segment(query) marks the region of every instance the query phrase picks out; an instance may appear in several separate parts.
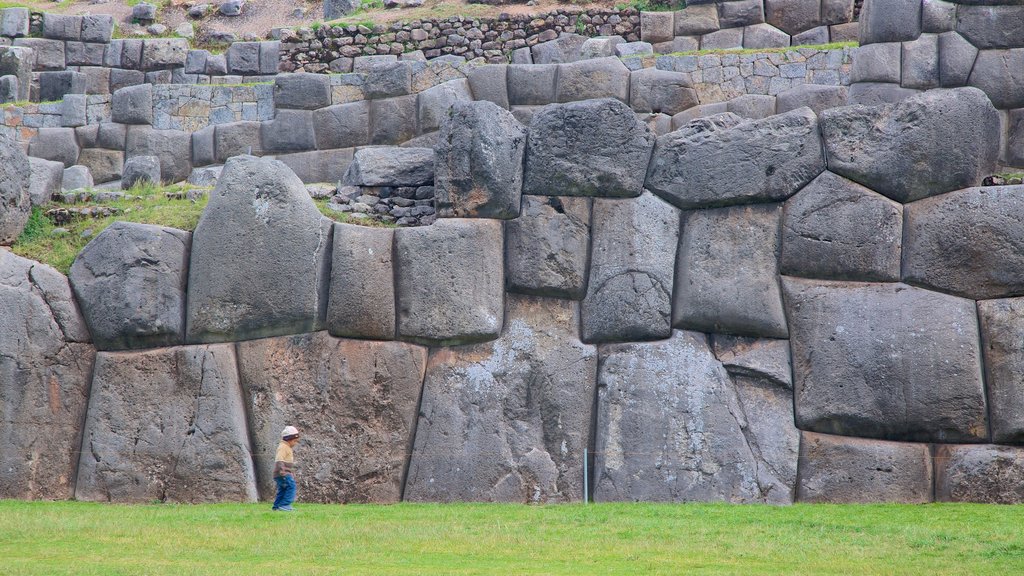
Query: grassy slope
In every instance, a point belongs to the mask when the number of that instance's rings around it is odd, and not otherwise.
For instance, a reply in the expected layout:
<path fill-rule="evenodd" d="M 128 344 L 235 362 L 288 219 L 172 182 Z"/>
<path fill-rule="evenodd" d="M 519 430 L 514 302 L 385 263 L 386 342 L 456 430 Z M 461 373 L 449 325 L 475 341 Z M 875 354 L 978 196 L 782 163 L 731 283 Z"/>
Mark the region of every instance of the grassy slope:
<path fill-rule="evenodd" d="M 1016 574 L 1024 567 L 1024 536 L 1019 528 L 1022 507 L 981 505 L 869 506 L 798 505 L 789 507 L 711 505 L 654 505 L 650 504 L 533 506 L 491 505 L 300 506 L 298 514 L 271 513 L 269 505 L 127 506 L 64 502 L 53 503 L 0 501 L 0 572 L 23 575 L 44 574 L 290 574 L 599 574 L 679 573 L 732 574 Z"/>

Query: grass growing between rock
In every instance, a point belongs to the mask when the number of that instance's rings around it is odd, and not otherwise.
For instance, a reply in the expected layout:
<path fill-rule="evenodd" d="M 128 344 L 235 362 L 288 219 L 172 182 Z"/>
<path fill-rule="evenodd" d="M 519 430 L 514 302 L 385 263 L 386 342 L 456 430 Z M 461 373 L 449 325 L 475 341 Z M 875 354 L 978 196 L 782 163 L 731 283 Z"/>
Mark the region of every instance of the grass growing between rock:
<path fill-rule="evenodd" d="M 983 505 L 772 506 L 620 504 L 541 506 L 463 504 L 451 505 L 301 505 L 295 514 L 272 513 L 268 504 L 183 506 L 171 505 L 124 506 L 68 502 L 0 501 L 0 552 L 6 573 L 23 575 L 52 574 L 213 574 L 219 576 L 261 574 L 810 574 L 1015 574 L 1024 569 L 1024 535 L 1019 527 L 1022 507 Z"/>
<path fill-rule="evenodd" d="M 397 227 L 396 224 L 383 222 L 370 218 L 359 218 L 351 216 L 349 213 L 339 212 L 328 208 L 329 199 L 318 199 L 314 201 L 321 213 L 325 216 L 337 222 L 353 224 L 370 227 L 391 228 Z"/>

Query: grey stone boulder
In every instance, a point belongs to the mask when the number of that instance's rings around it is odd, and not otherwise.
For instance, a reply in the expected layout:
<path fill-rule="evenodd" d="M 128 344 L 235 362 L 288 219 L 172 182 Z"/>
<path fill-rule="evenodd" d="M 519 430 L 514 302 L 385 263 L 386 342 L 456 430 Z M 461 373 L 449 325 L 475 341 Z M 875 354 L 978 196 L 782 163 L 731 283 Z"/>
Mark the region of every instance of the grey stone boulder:
<path fill-rule="evenodd" d="M 789 393 L 781 390 L 756 402 L 737 386 L 712 353 L 704 335 L 676 330 L 669 340 L 651 343 L 633 343 L 602 346 L 599 368 L 595 448 L 594 501 L 703 501 L 792 503 L 797 467 L 798 434 L 792 423 Z"/>
<path fill-rule="evenodd" d="M 536 503 L 580 501 L 583 495 L 583 452 L 589 441 L 598 355 L 595 347 L 582 344 L 577 337 L 578 305 L 569 301 L 513 296 L 508 299 L 508 322 L 499 339 L 488 343 L 432 350 L 428 364 L 404 499 L 410 501 L 478 501 Z"/>
<path fill-rule="evenodd" d="M 859 16 L 860 30 L 859 38 L 862 45 L 887 42 L 912 41 L 921 35 L 921 22 L 922 4 L 921 0 L 865 0 Z"/>
<path fill-rule="evenodd" d="M 91 175 L 94 183 L 99 184 L 121 179 L 124 160 L 124 153 L 120 151 L 95 148 L 83 148 L 79 156 L 78 163 L 86 168 Z"/>
<path fill-rule="evenodd" d="M 546 106 L 532 116 L 528 138 L 523 192 L 527 194 L 573 196 L 636 197 L 643 191 L 643 176 L 655 139 L 649 128 L 638 120 L 634 112 L 625 104 L 613 99 L 600 99 Z"/>
<path fill-rule="evenodd" d="M 993 105 L 1000 109 L 1012 109 L 1024 107 L 1024 48 L 1000 50 L 996 49 L 980 51 L 970 72 L 968 84 L 981 90 L 991 99 Z M 964 62 L 970 50 L 962 48 Z M 963 67 L 957 67 L 963 72 Z"/>
<path fill-rule="evenodd" d="M 30 14 L 28 8 L 20 7 L 13 7 L 0 10 L 0 35 L 10 38 L 26 36 L 29 34 L 29 30 Z"/>
<path fill-rule="evenodd" d="M 504 284 L 502 227 L 500 221 L 479 219 L 441 219 L 430 226 L 398 229 L 395 233 L 394 260 L 396 264 L 397 327 L 399 339 L 441 346 L 477 342 L 496 338 L 502 330 Z"/>
<path fill-rule="evenodd" d="M 336 222 L 334 226 L 331 280 L 326 320 L 326 328 L 333 336 L 382 340 L 391 340 L 395 338 L 395 301 L 393 253 L 394 230 L 368 227 Z"/>
<path fill-rule="evenodd" d="M 52 13 L 43 13 L 42 32 L 45 38 L 61 40 L 79 40 L 81 37 L 82 17 L 80 16 Z"/>
<path fill-rule="evenodd" d="M 187 181 L 187 183 L 197 186 L 215 186 L 224 166 L 207 166 L 199 168 L 194 168 Z"/>
<path fill-rule="evenodd" d="M 435 147 L 435 198 L 438 215 L 442 217 L 469 217 L 511 219 L 519 217 L 523 179 L 523 164 L 527 141 L 527 130 L 508 112 L 489 101 L 455 103 L 442 124 L 438 143 Z"/>
<path fill-rule="evenodd" d="M 549 64 L 541 64 L 519 65 L 514 64 L 507 67 L 507 84 L 509 104 L 513 106 L 520 105 L 544 105 L 555 102 L 555 93 L 556 79 L 559 69 L 557 65 Z"/>
<path fill-rule="evenodd" d="M 92 176 L 88 167 L 81 165 L 75 165 L 65 169 L 62 178 L 62 189 L 68 191 L 90 189 L 93 187 L 94 183 Z"/>
<path fill-rule="evenodd" d="M 30 202 L 33 206 L 40 205 L 50 201 L 54 194 L 60 192 L 64 168 L 63 163 L 39 158 L 29 157 L 30 168 L 29 189 Z"/>
<path fill-rule="evenodd" d="M 653 54 L 653 48 L 651 44 L 647 42 L 638 41 L 636 42 L 625 42 L 615 46 L 615 55 L 621 58 L 623 57 L 647 55 Z"/>
<path fill-rule="evenodd" d="M 629 102 L 630 72 L 618 57 L 609 57 L 591 59 L 559 65 L 556 83 L 556 101 L 562 103 L 599 98 L 614 98 L 624 102 Z"/>
<path fill-rule="evenodd" d="M 718 6 L 710 4 L 695 4 L 691 2 L 684 8 L 674 13 L 674 36 L 695 36 L 713 32 L 719 29 Z"/>
<path fill-rule="evenodd" d="M 901 205 L 862 186 L 829 172 L 824 172 L 785 203 L 782 231 L 782 249 L 778 267 L 783 274 L 808 278 L 866 281 L 896 281 L 900 280 L 901 250 L 903 237 L 904 211 Z"/>
<path fill-rule="evenodd" d="M 902 75 L 901 44 L 897 43 L 883 43 L 881 44 L 873 44 L 857 47 L 853 53 L 854 57 L 850 72 L 850 82 L 886 82 L 899 83 Z"/>
<path fill-rule="evenodd" d="M 981 179 L 993 172 L 998 155 L 999 141 L 988 136 L 999 132 L 999 116 L 985 94 L 973 87 L 948 90 L 933 90 L 913 96 L 897 104 L 871 107 L 855 106 L 826 110 L 821 117 L 821 128 L 830 170 L 900 202 L 907 202 L 979 184 Z"/>
<path fill-rule="evenodd" d="M 895 83 L 869 82 L 861 82 L 850 85 L 848 96 L 848 104 L 855 105 L 875 106 L 887 104 L 895 104 L 919 94 L 919 90 L 904 88 Z"/>
<path fill-rule="evenodd" d="M 488 100 L 505 109 L 510 107 L 507 79 L 508 73 L 508 65 L 502 64 L 475 67 L 467 72 L 467 77 L 474 100 Z"/>
<path fill-rule="evenodd" d="M 86 90 L 86 78 L 84 74 L 72 70 L 39 72 L 39 82 L 38 99 L 45 102 L 59 101 L 71 94 L 84 94 Z"/>
<path fill-rule="evenodd" d="M 347 15 L 359 9 L 362 3 L 361 0 L 328 0 L 324 2 L 324 20 L 328 21 L 337 19 Z"/>
<path fill-rule="evenodd" d="M 719 24 L 722 29 L 732 28 L 736 28 L 763 23 L 765 20 L 763 5 L 763 0 L 732 0 L 718 4 L 719 16 Z"/>
<path fill-rule="evenodd" d="M 142 53 L 141 68 L 145 71 L 166 69 L 180 67 L 184 67 L 190 47 L 188 40 L 181 38 L 153 38 L 144 40 Z"/>
<path fill-rule="evenodd" d="M 152 225 L 122 222 L 115 222 L 90 241 L 76 258 L 69 272 L 69 279 L 97 349 L 102 350 L 123 350 L 177 345 L 183 342 L 184 330 L 185 295 L 191 234 L 182 230 Z"/>
<path fill-rule="evenodd" d="M 390 186 L 413 187 L 433 184 L 434 178 L 434 150 L 429 148 L 412 148 L 389 146 L 360 148 L 355 152 L 353 160 L 343 178 L 345 184 L 359 186 Z"/>
<path fill-rule="evenodd" d="M 580 60 L 606 57 L 611 56 L 615 56 L 615 47 L 625 41 L 622 36 L 601 36 L 586 39 L 583 43 L 580 50 Z"/>
<path fill-rule="evenodd" d="M 673 323 L 675 327 L 704 332 L 786 339 L 788 333 L 778 278 L 779 229 L 782 209 L 778 204 L 769 204 L 687 212 L 683 220 L 676 266 L 676 286 L 673 305 Z"/>
<path fill-rule="evenodd" d="M 939 502 L 965 502 L 995 504 L 1019 504 L 1024 502 L 1024 451 L 1018 447 L 987 445 L 940 445 L 935 448 L 935 500 Z"/>
<path fill-rule="evenodd" d="M 148 155 L 137 156 L 129 157 L 125 162 L 121 183 L 121 188 L 127 190 L 139 184 L 147 183 L 158 185 L 161 181 L 161 172 L 160 161 L 159 157 Z"/>
<path fill-rule="evenodd" d="M 776 98 L 776 113 L 782 114 L 806 106 L 817 114 L 827 109 L 846 105 L 848 97 L 848 88 L 844 86 L 830 86 L 810 84 L 801 84 L 778 94 Z"/>
<path fill-rule="evenodd" d="M 506 260 L 506 276 L 508 289 L 513 292 L 581 301 L 585 293 L 587 281 L 590 236 L 591 200 L 587 198 L 523 196 L 521 216 L 505 224 Z"/>
<path fill-rule="evenodd" d="M 34 157 L 61 162 L 66 168 L 76 164 L 80 151 L 73 128 L 41 128 L 29 143 L 28 155 Z"/>
<path fill-rule="evenodd" d="M 253 121 L 241 121 L 216 125 L 213 136 L 214 146 L 214 162 L 223 163 L 231 157 L 241 155 L 262 155 L 261 130 L 261 123 Z"/>
<path fill-rule="evenodd" d="M 412 67 L 409 62 L 401 61 L 378 63 L 365 71 L 365 81 L 363 85 L 363 90 L 367 99 L 378 99 L 406 95 L 414 93 L 412 85 Z"/>
<path fill-rule="evenodd" d="M 791 40 L 790 35 L 771 24 L 765 23 L 761 23 L 743 28 L 743 48 L 748 49 L 765 49 L 787 47 L 791 45 Z M 805 5 L 809 4 L 804 2 Z"/>
<path fill-rule="evenodd" d="M 316 138 L 317 148 L 322 150 L 327 149 L 348 148 L 367 145 L 370 140 L 370 104 L 366 101 L 359 101 L 320 108 L 314 111 L 313 122 Z"/>
<path fill-rule="evenodd" d="M 139 23 L 148 23 L 155 20 L 157 12 L 157 6 L 148 2 L 141 2 L 132 7 L 131 19 Z"/>
<path fill-rule="evenodd" d="M 992 5 L 988 2 L 981 2 L 988 5 L 964 5 L 956 10 L 955 30 L 980 50 L 1024 47 L 1024 13 L 1018 5 Z"/>
<path fill-rule="evenodd" d="M 276 159 L 285 164 L 305 183 L 339 183 L 353 158 L 353 149 L 343 149 L 325 150 L 276 155 Z"/>
<path fill-rule="evenodd" d="M 314 119 L 313 112 L 305 110 L 292 110 L 284 109 L 277 112 L 273 120 L 261 122 L 261 130 L 260 141 L 264 152 L 269 154 L 308 151 L 316 148 L 316 136 L 314 130 Z"/>
<path fill-rule="evenodd" d="M 295 74 L 280 74 L 275 77 L 274 84 L 274 99 L 275 107 L 282 109 L 297 109 L 312 110 L 332 105 L 330 81 L 329 76 L 321 74 L 297 73 Z"/>
<path fill-rule="evenodd" d="M 450 114 L 453 106 L 459 103 L 471 102 L 473 99 L 467 79 L 460 78 L 442 83 L 427 89 L 419 93 L 417 103 L 419 128 L 423 133 L 438 130 Z"/>
<path fill-rule="evenodd" d="M 988 427 L 977 314 L 973 301 L 895 283 L 868 284 L 783 279 L 791 339 L 794 378 L 796 423 L 800 430 L 893 440 L 951 442 L 976 442 L 988 439 Z"/>
<path fill-rule="evenodd" d="M 124 124 L 138 124 L 151 125 L 153 121 L 153 86 L 149 83 L 117 89 L 111 96 L 111 118 L 113 122 Z"/>
<path fill-rule="evenodd" d="M 90 338 L 65 277 L 53 268 L 0 249 L 0 338 L 0 401 L 4 406 L 0 421 L 0 498 L 61 500 L 71 498 L 81 442 L 81 423 L 84 419 L 95 352 L 89 342 Z"/>
<path fill-rule="evenodd" d="M 649 340 L 666 338 L 671 334 L 672 298 L 676 249 L 679 237 L 680 219 L 676 210 L 647 191 L 633 199 L 595 199 L 592 211 L 591 261 L 586 294 L 581 307 L 581 338 L 586 342 L 603 342 Z"/>
<path fill-rule="evenodd" d="M 698 99 L 696 91 L 692 88 L 690 77 L 683 73 L 653 68 L 647 68 L 630 73 L 630 105 L 636 112 L 652 112 L 673 115 L 698 105 Z"/>
<path fill-rule="evenodd" d="M 81 30 L 81 39 L 83 42 L 104 43 L 109 43 L 112 38 L 114 27 L 114 22 L 113 17 L 109 15 L 98 14 L 96 15 L 86 15 L 82 17 Z"/>
<path fill-rule="evenodd" d="M 781 339 L 766 339 L 715 334 L 711 338 L 712 348 L 716 357 L 726 369 L 729 374 L 735 377 L 744 377 L 768 381 L 777 386 L 791 390 L 793 385 L 789 341 Z"/>
<path fill-rule="evenodd" d="M 736 123 L 735 116 L 699 120 L 658 139 L 647 174 L 646 187 L 669 202 L 683 209 L 735 204 L 784 200 L 818 176 L 825 168 L 817 117 L 809 108 L 800 109 L 761 120 Z"/>
<path fill-rule="evenodd" d="M 75 494 L 77 500 L 127 503 L 174 502 L 186 503 L 251 502 L 256 500 L 256 483 L 234 346 L 226 345 L 172 347 L 143 352 L 100 352 L 97 357 L 82 443 Z"/>
<path fill-rule="evenodd" d="M 833 27 L 822 25 L 792 36 L 791 41 L 791 46 L 828 44 L 831 38 Z M 842 39 L 841 33 L 837 33 L 835 42 L 839 42 L 848 41 Z M 850 40 L 856 40 L 856 33 L 855 30 L 853 36 Z"/>
<path fill-rule="evenodd" d="M 797 498 L 800 502 L 817 503 L 897 503 L 919 504 L 932 501 L 933 466 L 928 444 L 889 442 L 801 432 L 799 478 Z"/>
<path fill-rule="evenodd" d="M 929 33 L 941 33 L 952 31 L 956 25 L 957 4 L 943 0 L 923 0 L 922 5 L 922 32 Z"/>
<path fill-rule="evenodd" d="M 1007 444 L 1019 444 L 1024 438 L 1024 367 L 1024 343 L 1019 336 L 1024 326 L 1024 299 L 1018 298 L 979 301 L 977 305 L 981 329 L 992 441 Z"/>
<path fill-rule="evenodd" d="M 574 62 L 580 58 L 583 43 L 588 39 L 584 36 L 564 32 L 557 38 L 550 41 L 537 43 L 531 47 L 532 63 L 538 65 Z"/>
<path fill-rule="evenodd" d="M 324 332 L 264 339 L 238 343 L 239 370 L 248 414 L 261 500 L 273 500 L 276 488 L 270 474 L 283 426 L 297 424 L 303 439 L 295 449 L 299 470 L 295 477 L 301 501 L 325 503 L 398 503 L 415 427 L 427 352 L 425 348 L 397 342 L 372 342 L 332 338 Z"/>
<path fill-rule="evenodd" d="M 370 100 L 370 116 L 371 122 L 370 143 L 376 145 L 400 144 L 411 140 L 420 134 L 418 127 L 417 95 L 412 94 L 400 97 Z"/>
<path fill-rule="evenodd" d="M 939 35 L 938 44 L 938 58 L 939 84 L 944 87 L 955 87 L 967 85 L 979 52 L 977 48 L 956 32 L 947 32 Z M 995 94 L 989 98 L 994 99 L 1004 95 Z"/>
<path fill-rule="evenodd" d="M 312 331 L 322 326 L 325 314 L 329 274 L 332 224 L 322 216 L 300 180 L 281 162 L 238 155 L 227 162 L 193 235 L 189 274 L 186 341 L 191 342 L 234 341 Z"/>
<path fill-rule="evenodd" d="M 17 48 L 30 48 L 32 57 L 27 59 L 32 63 L 32 71 L 41 70 L 62 70 L 66 67 L 65 50 L 65 43 L 58 40 L 35 38 L 16 38 L 12 44 Z M 19 55 L 19 60 L 30 55 L 23 52 Z M 19 74 L 19 83 L 21 77 Z"/>
<path fill-rule="evenodd" d="M 147 126 L 133 126 L 128 130 L 126 140 L 126 157 L 140 156 L 145 155 L 158 157 L 160 161 L 162 181 L 166 183 L 174 183 L 186 180 L 192 171 L 191 154 L 192 135 L 188 132 L 179 130 L 157 130 Z"/>
<path fill-rule="evenodd" d="M 765 0 L 765 12 L 766 22 L 791 35 L 795 35 L 818 26 L 822 23 L 821 18 L 821 5 L 816 2 L 807 2 L 803 0 Z"/>
<path fill-rule="evenodd" d="M 902 43 L 902 70 L 901 85 L 906 88 L 923 89 L 935 88 L 939 86 L 940 80 L 939 36 L 934 34 L 923 34 L 916 40 Z"/>
<path fill-rule="evenodd" d="M 641 31 L 641 37 L 643 41 L 653 43 L 671 41 L 674 36 L 674 14 L 670 12 L 650 11 L 641 11 L 640 15 Z"/>
<path fill-rule="evenodd" d="M 10 245 L 15 241 L 25 227 L 31 212 L 32 198 L 30 185 L 32 170 L 29 160 L 13 137 L 1 136 L 0 141 L 0 245 Z"/>
<path fill-rule="evenodd" d="M 903 278 L 906 282 L 978 300 L 1020 295 L 1024 294 L 1024 257 L 1019 248 L 1024 242 L 1024 207 L 1020 204 L 1024 195 L 1024 185 L 965 189 L 908 204 L 905 210 L 903 261 Z"/>
<path fill-rule="evenodd" d="M 727 111 L 745 119 L 762 119 L 776 114 L 776 97 L 771 95 L 751 94 L 747 94 L 733 99 L 728 102 L 726 107 Z"/>

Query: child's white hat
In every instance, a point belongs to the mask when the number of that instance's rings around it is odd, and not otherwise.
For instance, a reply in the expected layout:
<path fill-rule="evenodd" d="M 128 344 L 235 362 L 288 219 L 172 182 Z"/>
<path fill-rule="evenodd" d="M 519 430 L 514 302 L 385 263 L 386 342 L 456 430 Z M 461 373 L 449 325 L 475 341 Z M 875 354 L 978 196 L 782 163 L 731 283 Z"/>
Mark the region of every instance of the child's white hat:
<path fill-rule="evenodd" d="M 299 433 L 296 427 L 292 426 L 286 426 L 283 430 L 281 434 L 282 438 L 286 438 L 290 436 L 297 436 Z"/>

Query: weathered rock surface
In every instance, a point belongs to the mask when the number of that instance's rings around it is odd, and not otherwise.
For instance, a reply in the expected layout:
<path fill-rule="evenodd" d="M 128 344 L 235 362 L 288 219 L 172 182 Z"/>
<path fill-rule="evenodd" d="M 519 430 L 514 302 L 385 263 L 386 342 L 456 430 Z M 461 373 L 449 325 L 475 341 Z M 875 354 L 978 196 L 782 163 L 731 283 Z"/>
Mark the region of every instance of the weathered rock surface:
<path fill-rule="evenodd" d="M 905 220 L 903 262 L 903 279 L 907 282 L 974 299 L 997 298 L 1024 294 L 1024 186 L 970 188 L 908 204 L 905 208 Z"/>
<path fill-rule="evenodd" d="M 822 113 L 821 126 L 830 170 L 900 202 L 908 202 L 980 184 L 982 178 L 993 173 L 1000 143 L 989 135 L 999 133 L 999 115 L 983 92 L 972 87 L 948 90 L 933 90 L 913 96 L 896 104 L 871 107 L 855 106 L 832 109 Z"/>
<path fill-rule="evenodd" d="M 300 180 L 281 162 L 238 155 L 228 160 L 193 235 L 189 275 L 186 342 L 222 342 L 314 331 L 324 322 L 328 284 L 332 222 L 323 218 Z"/>
<path fill-rule="evenodd" d="M 597 365 L 597 349 L 579 342 L 577 304 L 567 301 L 510 295 L 508 302 L 508 321 L 500 338 L 492 342 L 432 351 L 428 363 L 416 437 L 404 498 L 411 501 L 441 501 L 562 502 L 582 499 L 583 449 L 588 445 Z"/>
<path fill-rule="evenodd" d="M 635 113 L 625 104 L 617 100 L 606 98 L 546 106 L 533 114 L 528 138 L 523 192 L 527 194 L 569 196 L 636 197 L 643 191 L 643 177 L 655 139 L 649 128 L 637 119 Z"/>
<path fill-rule="evenodd" d="M 736 116 L 722 116 L 697 120 L 679 130 L 659 137 L 648 169 L 646 187 L 674 205 L 684 209 L 735 204 L 784 200 L 819 175 L 826 168 L 816 116 L 808 107 L 764 119 L 737 123 Z"/>
<path fill-rule="evenodd" d="M 979 301 L 977 305 L 982 337 L 982 350 L 984 354 L 985 378 L 988 394 L 989 412 L 993 443 L 1021 443 L 1024 439 L 1024 341 L 1020 336 L 1024 328 L 1024 299 L 1019 298 Z"/>
<path fill-rule="evenodd" d="M 796 423 L 801 430 L 893 440 L 951 442 L 980 442 L 988 438 L 977 316 L 973 301 L 899 284 L 867 284 L 809 281 L 786 278 L 783 283 L 790 326 L 795 390 Z"/>
<path fill-rule="evenodd" d="M 967 502 L 1001 504 L 1018 504 L 1024 502 L 1024 450 L 1016 447 L 989 445 L 939 445 L 935 451 L 935 500 L 942 502 Z"/>
<path fill-rule="evenodd" d="M 763 339 L 715 334 L 711 338 L 714 354 L 731 375 L 760 379 L 766 379 L 784 388 L 791 389 L 793 385 L 789 341 L 778 339 Z"/>
<path fill-rule="evenodd" d="M 984 90 L 994 105 L 1000 109 L 1012 109 L 1024 106 L 1024 67 L 1024 48 L 1012 48 L 977 51 L 975 63 L 969 72 L 969 85 Z M 957 58 L 966 61 L 972 52 L 958 42 L 960 51 Z M 964 71 L 963 67 L 958 66 L 959 71 Z"/>
<path fill-rule="evenodd" d="M 355 152 L 353 160 L 343 178 L 345 184 L 360 186 L 417 186 L 430 185 L 434 179 L 434 150 L 429 148 L 408 148 L 393 146 L 381 146 L 360 149 Z"/>
<path fill-rule="evenodd" d="M 122 222 L 115 222 L 90 241 L 76 258 L 69 272 L 69 279 L 97 348 L 101 350 L 122 350 L 176 345 L 183 343 L 185 323 L 184 319 L 191 233 L 161 226 Z"/>
<path fill-rule="evenodd" d="M 239 368 L 248 411 L 261 499 L 273 499 L 276 489 L 271 475 L 281 428 L 287 425 L 298 425 L 303 438 L 296 448 L 298 493 L 301 501 L 330 503 L 341 502 L 397 502 L 400 498 L 408 451 L 411 447 L 427 354 L 426 349 L 405 343 L 360 341 L 332 338 L 324 332 L 251 341 L 238 344 Z"/>
<path fill-rule="evenodd" d="M 916 39 L 921 33 L 921 22 L 922 2 L 918 0 L 866 0 L 860 14 L 859 20 L 860 30 L 859 36 L 861 44 L 908 41 Z"/>
<path fill-rule="evenodd" d="M 901 205 L 862 186 L 829 172 L 825 172 L 786 202 L 782 226 L 782 249 L 779 266 L 783 274 L 811 278 L 868 281 L 898 281 L 900 276 L 900 262 L 903 231 L 903 209 Z"/>
<path fill-rule="evenodd" d="M 394 257 L 397 268 L 396 282 L 398 329 L 399 338 L 436 345 L 462 344 L 492 339 L 498 336 L 502 328 L 504 304 L 503 238 L 501 221 L 480 219 L 443 219 L 428 227 L 403 228 L 395 231 Z"/>
<path fill-rule="evenodd" d="M 29 191 L 30 201 L 33 206 L 43 204 L 49 201 L 55 193 L 60 193 L 64 168 L 62 163 L 34 157 L 29 157 L 30 168 Z"/>
<path fill-rule="evenodd" d="M 798 434 L 792 423 L 789 392 L 773 393 L 751 388 L 741 393 L 712 353 L 703 334 L 675 330 L 670 340 L 653 343 L 616 344 L 602 347 L 598 388 L 594 500 L 599 501 L 708 501 L 791 503 L 796 476 Z"/>
<path fill-rule="evenodd" d="M 587 198 L 523 196 L 521 216 L 506 223 L 505 228 L 507 285 L 510 291 L 541 296 L 579 300 L 583 298 L 586 288 L 590 236 L 591 200 Z"/>
<path fill-rule="evenodd" d="M 779 228 L 782 210 L 780 204 L 771 204 L 694 211 L 685 213 L 677 258 L 673 314 L 673 326 L 705 332 L 776 338 L 786 338 L 788 334 L 778 277 Z"/>
<path fill-rule="evenodd" d="M 175 347 L 143 352 L 102 352 L 97 355 L 74 497 L 79 500 L 142 503 L 156 501 L 189 503 L 256 500 L 256 486 L 234 346 L 224 345 Z"/>
<path fill-rule="evenodd" d="M 28 158 L 16 141 L 9 137 L 0 137 L 0 164 L 3 168 L 0 174 L 0 245 L 10 245 L 20 235 L 26 224 L 31 211 L 32 199 L 30 195 L 30 181 L 31 169 Z"/>
<path fill-rule="evenodd" d="M 823 503 L 924 503 L 932 501 L 932 484 L 933 466 L 928 444 L 890 442 L 824 435 L 802 432 L 800 444 L 799 483 L 797 489 L 797 499 L 802 502 Z"/>
<path fill-rule="evenodd" d="M 507 111 L 488 101 L 455 103 L 441 126 L 438 144 L 435 148 L 435 196 L 437 213 L 443 217 L 472 217 L 510 219 L 519 217 L 523 178 L 523 161 L 526 148 L 526 129 Z"/>
<path fill-rule="evenodd" d="M 395 336 L 395 308 L 394 269 L 392 259 L 394 231 L 390 229 L 365 227 L 337 222 L 334 226 L 331 281 L 326 323 L 328 331 L 335 336 L 384 340 L 392 340 Z"/>
<path fill-rule="evenodd" d="M 636 199 L 595 199 L 592 211 L 592 237 L 591 262 L 587 292 L 581 307 L 581 334 L 584 342 L 601 342 L 664 339 L 671 334 L 672 298 L 676 249 L 679 237 L 680 221 L 678 212 L 648 191 Z"/>
<path fill-rule="evenodd" d="M 0 413 L 0 498 L 37 499 L 65 499 L 71 497 L 81 438 L 81 426 L 88 400 L 89 384 L 95 352 L 89 342 L 89 335 L 64 276 L 47 266 L 0 249 L 0 405 L 3 409 Z"/>

